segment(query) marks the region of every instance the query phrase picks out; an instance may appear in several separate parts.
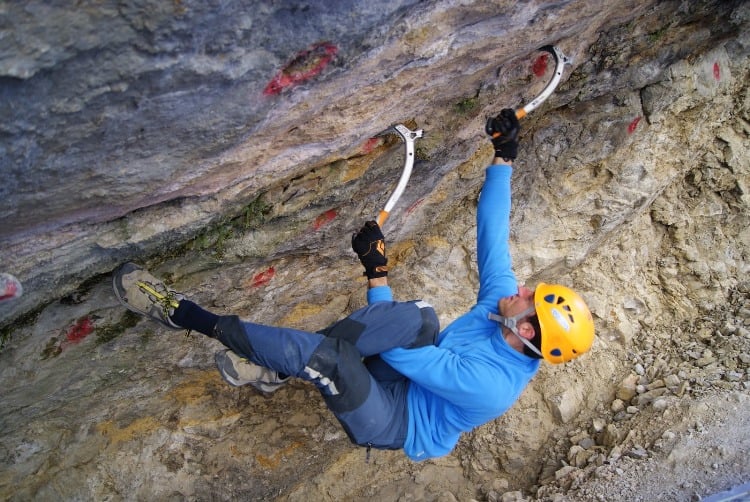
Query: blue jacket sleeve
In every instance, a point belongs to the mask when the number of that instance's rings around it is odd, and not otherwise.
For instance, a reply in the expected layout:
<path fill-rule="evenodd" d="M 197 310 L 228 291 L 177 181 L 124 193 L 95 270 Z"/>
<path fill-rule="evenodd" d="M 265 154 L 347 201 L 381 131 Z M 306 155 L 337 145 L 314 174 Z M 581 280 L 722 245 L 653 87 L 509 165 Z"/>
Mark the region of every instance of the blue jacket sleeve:
<path fill-rule="evenodd" d="M 496 303 L 500 298 L 517 293 L 517 281 L 512 269 L 512 263 L 509 246 L 509 234 L 511 199 L 511 190 L 510 183 L 512 171 L 511 165 L 490 165 L 486 170 L 486 179 L 480 195 L 477 212 L 477 261 L 480 285 L 477 303 L 486 305 L 491 308 L 496 308 Z"/>
<path fill-rule="evenodd" d="M 466 404 L 466 401 L 475 398 L 485 397 L 499 388 L 503 388 L 503 382 L 497 382 L 497 378 L 491 378 L 484 365 L 478 361 L 463 357 L 449 350 L 430 345 L 413 349 L 397 348 L 392 349 L 382 354 L 384 360 L 398 369 L 402 374 L 431 392 L 455 404 Z M 491 383 L 491 387 L 486 386 Z"/>
<path fill-rule="evenodd" d="M 367 300 L 368 304 L 370 304 L 381 301 L 392 301 L 392 289 L 388 286 L 376 286 L 378 287 L 371 288 L 367 290 Z"/>

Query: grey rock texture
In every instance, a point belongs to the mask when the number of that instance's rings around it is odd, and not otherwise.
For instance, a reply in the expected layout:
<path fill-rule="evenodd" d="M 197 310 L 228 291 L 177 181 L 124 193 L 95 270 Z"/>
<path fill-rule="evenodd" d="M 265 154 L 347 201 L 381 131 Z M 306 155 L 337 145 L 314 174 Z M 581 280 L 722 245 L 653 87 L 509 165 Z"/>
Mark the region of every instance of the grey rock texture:
<path fill-rule="evenodd" d="M 653 2 L 568 2 L 550 7 L 546 2 L 488 4 L 440 2 L 433 5 L 390 2 L 353 2 L 269 4 L 262 2 L 141 2 L 69 5 L 44 2 L 11 2 L 3 6 L 2 91 L 3 134 L 2 242 L 5 264 L 28 286 L 26 298 L 0 313 L 11 318 L 74 288 L 88 277 L 107 272 L 124 259 L 147 257 L 194 236 L 199 230 L 240 212 L 259 195 L 310 172 L 358 156 L 369 138 L 392 123 L 414 120 L 435 138 L 422 147 L 446 158 L 430 164 L 425 182 L 432 185 L 476 145 L 454 144 L 477 134 L 480 119 L 502 105 L 519 105 L 534 94 L 527 67 L 537 46 L 557 42 L 589 79 L 575 98 L 585 103 L 609 90 L 640 88 L 661 78 L 668 64 L 730 36 L 738 29 L 734 23 L 709 23 L 712 6 L 698 7 L 691 13 L 693 23 L 705 23 L 705 31 L 688 45 L 676 32 L 660 52 L 654 51 L 648 38 L 666 27 L 669 7 L 663 7 L 660 22 L 647 29 L 642 22 L 620 28 L 638 30 L 637 41 L 630 50 L 600 34 L 607 27 L 648 11 Z M 339 48 L 335 58 L 318 76 L 276 95 L 263 94 L 268 84 L 295 55 L 324 40 Z M 358 185 L 334 183 L 325 192 L 334 197 L 359 200 Z M 462 124 L 455 120 L 454 104 L 477 97 L 478 101 Z M 649 60 L 647 64 L 613 66 L 628 60 L 629 50 Z M 303 74 L 321 58 L 298 63 L 290 73 Z M 591 59 L 592 43 L 601 44 L 602 60 Z M 373 192 L 388 190 L 385 182 Z"/>
<path fill-rule="evenodd" d="M 0 204 L 2 268 L 24 282 L 24 297 L 1 305 L 0 495 L 7 500 L 213 500 L 263 499 L 302 500 L 650 500 L 660 496 L 685 501 L 747 480 L 750 319 L 749 250 L 750 10 L 745 2 L 568 1 L 560 2 L 190 2 L 103 2 L 75 4 L 33 1 L 0 4 Z M 399 176 L 404 154 L 395 138 L 369 139 L 394 122 L 424 129 L 411 182 L 386 226 L 395 297 L 429 299 L 445 325 L 472 305 L 476 292 L 474 221 L 477 195 L 492 151 L 482 131 L 486 116 L 530 100 L 548 77 L 535 75 L 541 45 L 555 43 L 571 58 L 559 89 L 543 106 L 524 120 L 520 155 L 515 167 L 511 242 L 517 276 L 531 285 L 541 280 L 567 283 L 584 293 L 595 315 L 598 337 L 590 355 L 565 367 L 545 367 L 509 414 L 463 437 L 456 451 L 443 459 L 413 465 L 398 452 L 378 452 L 365 464 L 364 451 L 352 447 L 311 386 L 296 381 L 270 397 L 226 386 L 213 369 L 214 340 L 171 333 L 126 314 L 110 293 L 110 272 L 125 260 L 141 261 L 190 297 L 219 313 L 234 313 L 262 322 L 317 330 L 364 304 L 364 283 L 348 242 L 351 232 L 379 212 Z"/>

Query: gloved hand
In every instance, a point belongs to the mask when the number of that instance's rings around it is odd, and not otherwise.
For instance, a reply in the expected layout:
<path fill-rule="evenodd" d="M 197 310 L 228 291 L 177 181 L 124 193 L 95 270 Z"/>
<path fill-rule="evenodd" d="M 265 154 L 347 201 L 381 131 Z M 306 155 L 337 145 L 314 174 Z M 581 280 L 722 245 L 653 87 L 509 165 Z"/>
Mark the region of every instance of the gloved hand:
<path fill-rule="evenodd" d="M 365 269 L 365 275 L 370 279 L 387 276 L 388 271 L 384 237 L 378 224 L 374 221 L 367 221 L 360 231 L 356 233 L 352 236 L 352 248 L 359 258 Z"/>
<path fill-rule="evenodd" d="M 486 122 L 485 132 L 493 138 L 491 140 L 495 149 L 495 157 L 499 157 L 507 160 L 512 160 L 516 158 L 518 149 L 518 135 L 520 131 L 520 124 L 513 109 L 503 109 L 498 116 L 489 118 Z"/>

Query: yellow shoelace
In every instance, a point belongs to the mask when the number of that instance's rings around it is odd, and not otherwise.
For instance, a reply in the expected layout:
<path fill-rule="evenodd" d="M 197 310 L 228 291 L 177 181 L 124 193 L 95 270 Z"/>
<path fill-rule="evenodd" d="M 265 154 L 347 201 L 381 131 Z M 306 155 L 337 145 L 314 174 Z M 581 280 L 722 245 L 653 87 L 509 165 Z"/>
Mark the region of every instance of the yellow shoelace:
<path fill-rule="evenodd" d="M 149 284 L 141 281 L 137 281 L 136 283 L 138 287 L 148 294 L 156 298 L 159 303 L 165 308 L 165 312 L 170 306 L 175 309 L 179 306 L 179 302 L 174 296 L 171 292 L 166 295 L 158 292 Z"/>

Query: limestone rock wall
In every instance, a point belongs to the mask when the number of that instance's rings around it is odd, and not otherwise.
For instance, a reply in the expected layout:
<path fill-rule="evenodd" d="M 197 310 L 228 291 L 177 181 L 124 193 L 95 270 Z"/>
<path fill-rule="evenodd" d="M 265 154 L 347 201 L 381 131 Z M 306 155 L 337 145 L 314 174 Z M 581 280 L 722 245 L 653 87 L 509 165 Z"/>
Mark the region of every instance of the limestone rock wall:
<path fill-rule="evenodd" d="M 361 155 L 370 137 L 393 123 L 415 120 L 435 137 L 422 148 L 433 149 L 431 184 L 462 157 L 460 142 L 476 132 L 484 114 L 495 112 L 499 106 L 518 105 L 535 92 L 527 70 L 535 48 L 554 41 L 574 59 L 573 69 L 589 60 L 589 47 L 602 29 L 650 9 L 652 2 L 566 2 L 551 8 L 544 2 L 482 4 L 446 1 L 428 5 L 411 2 L 353 2 L 268 4 L 264 2 L 110 2 L 75 5 L 34 1 L 5 3 L 2 11 L 4 32 L 0 63 L 3 125 L 2 246 L 5 266 L 26 284 L 27 297 L 0 312 L 10 319 L 72 290 L 89 277 L 109 271 L 125 259 L 150 257 L 193 237 L 199 230 L 240 212 L 272 185 L 291 181 L 313 170 Z M 689 48 L 675 45 L 634 79 L 655 79 L 667 64 Z M 456 120 L 454 105 L 481 96 L 481 102 L 462 121 Z M 326 193 L 355 200 L 359 186 L 331 185 Z M 724 38 L 737 29 L 732 23 L 714 25 L 710 39 Z M 390 187 L 384 182 L 372 191 L 382 193 Z"/>

